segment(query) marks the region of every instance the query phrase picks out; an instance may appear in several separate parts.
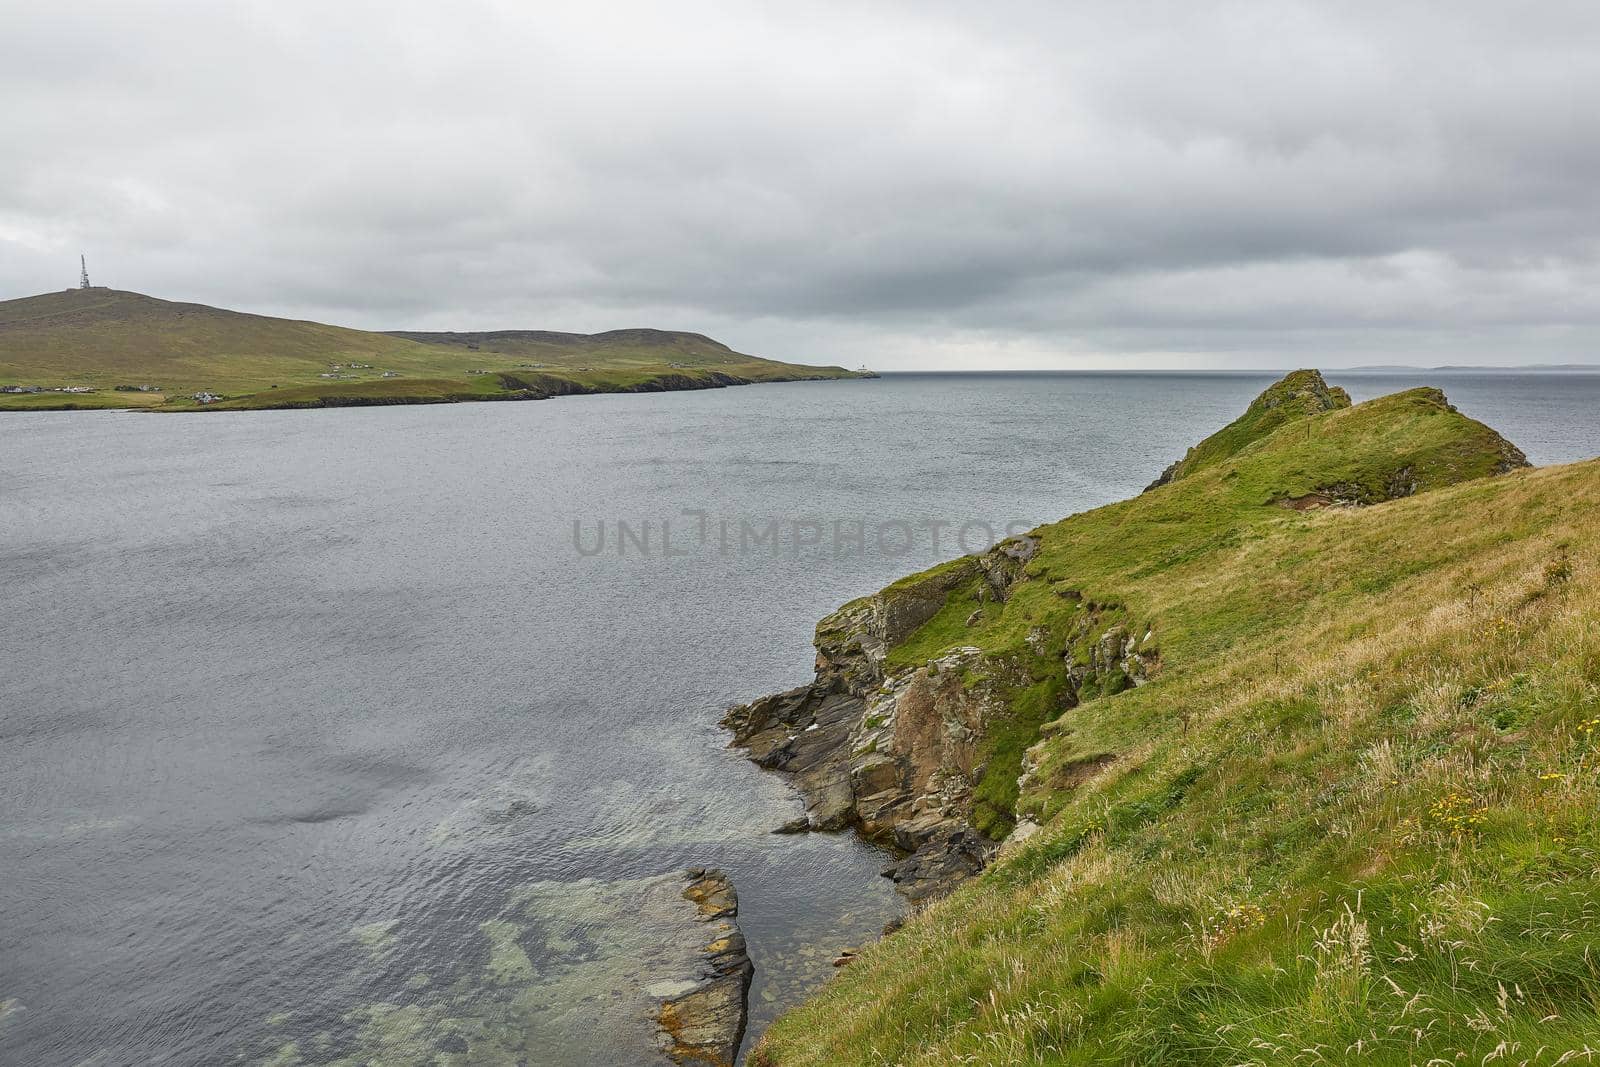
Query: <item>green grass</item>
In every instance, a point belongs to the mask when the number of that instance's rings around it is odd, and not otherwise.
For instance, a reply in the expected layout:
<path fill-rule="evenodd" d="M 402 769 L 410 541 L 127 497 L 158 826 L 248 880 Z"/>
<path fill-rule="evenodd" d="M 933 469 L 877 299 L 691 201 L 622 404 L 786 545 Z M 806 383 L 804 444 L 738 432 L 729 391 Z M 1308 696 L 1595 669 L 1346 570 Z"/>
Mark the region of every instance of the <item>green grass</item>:
<path fill-rule="evenodd" d="M 1581 1063 L 1600 1042 L 1600 467 L 1600 461 L 1488 477 L 1518 458 L 1499 437 L 1424 390 L 1290 418 L 1144 496 L 1042 528 L 1040 550 L 996 618 L 958 631 L 941 611 L 893 652 L 903 667 L 953 641 L 1027 672 L 991 749 L 1005 771 L 980 785 L 980 809 L 1038 820 L 1044 829 L 967 887 L 912 919 L 768 1032 L 754 1057 L 757 1064 L 1002 1064 Z M 1148 683 L 1051 711 L 1046 687 L 1080 652 L 1091 602 L 1090 640 L 1114 622 L 1153 630 L 1161 664 Z M 1414 485 L 1416 493 L 1366 506 L 1294 511 L 1277 503 L 1338 484 L 1380 498 Z M 1028 741 L 1026 787 L 1002 788 Z"/>
<path fill-rule="evenodd" d="M 700 335 L 636 329 L 593 335 L 521 332 L 481 334 L 387 334 L 246 314 L 107 289 L 64 291 L 0 303 L 0 385 L 89 386 L 98 391 L 88 394 L 0 394 L 0 410 L 132 407 L 171 410 L 196 410 L 195 393 L 208 392 L 225 398 L 209 408 L 253 408 L 536 398 L 572 393 L 701 388 L 750 382 L 855 377 L 841 368 L 782 363 L 745 355 Z M 119 386 L 160 386 L 155 393 L 114 391 Z"/>
<path fill-rule="evenodd" d="M 148 410 L 157 408 L 165 404 L 167 398 L 160 393 L 131 393 L 103 391 L 84 394 L 40 393 L 36 394 L 0 394 L 0 411 L 56 411 L 133 409 Z"/>
<path fill-rule="evenodd" d="M 1344 390 L 1328 387 L 1316 371 L 1302 370 L 1292 373 L 1270 387 L 1254 400 L 1242 416 L 1195 446 L 1162 476 L 1165 481 L 1175 481 L 1223 461 L 1286 423 L 1306 416 L 1350 406 L 1350 398 Z"/>

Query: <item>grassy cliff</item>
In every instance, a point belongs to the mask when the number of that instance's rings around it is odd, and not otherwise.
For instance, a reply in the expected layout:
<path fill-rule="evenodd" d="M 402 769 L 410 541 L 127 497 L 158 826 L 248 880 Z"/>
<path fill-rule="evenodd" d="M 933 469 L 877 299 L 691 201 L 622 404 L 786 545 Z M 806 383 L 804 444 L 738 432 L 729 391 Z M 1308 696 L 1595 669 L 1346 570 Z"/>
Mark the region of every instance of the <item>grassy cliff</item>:
<path fill-rule="evenodd" d="M 982 651 L 967 685 L 1005 680 L 1011 714 L 993 724 L 972 819 L 997 836 L 1019 827 L 986 872 L 876 945 L 764 1036 L 756 1064 L 1577 1063 L 1600 1047 L 1600 745 L 1600 461 L 1532 471 L 1495 432 L 1453 411 L 1436 390 L 1414 390 L 1353 407 L 1308 375 L 1276 390 L 1312 400 L 1279 417 L 1260 401 L 1158 489 L 1035 531 L 1039 545 L 1001 603 L 957 583 L 944 606 L 885 654 L 894 671 L 916 671 L 954 647 Z"/>
<path fill-rule="evenodd" d="M 0 303 L 0 386 L 89 387 L 93 393 L 0 393 L 0 408 L 137 407 L 173 410 L 196 409 L 195 393 L 221 396 L 212 408 L 302 407 L 537 398 L 577 393 L 711 388 L 752 382 L 855 377 L 841 368 L 786 364 L 745 355 L 698 334 L 632 329 L 595 335 L 519 331 L 485 334 L 386 334 L 236 312 L 107 289 L 61 291 Z"/>

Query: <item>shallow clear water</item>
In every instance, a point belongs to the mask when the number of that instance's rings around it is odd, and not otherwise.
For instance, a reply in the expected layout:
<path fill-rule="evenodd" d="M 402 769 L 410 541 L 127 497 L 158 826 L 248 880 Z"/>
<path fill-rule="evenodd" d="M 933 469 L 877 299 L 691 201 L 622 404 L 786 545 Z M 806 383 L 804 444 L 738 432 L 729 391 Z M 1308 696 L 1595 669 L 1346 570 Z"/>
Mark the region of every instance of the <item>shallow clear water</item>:
<path fill-rule="evenodd" d="M 756 970 L 754 1029 L 828 973 L 833 948 L 869 937 L 899 909 L 874 852 L 845 837 L 773 837 L 766 832 L 799 810 L 787 786 L 726 751 L 716 722 L 727 705 L 809 679 L 811 626 L 838 603 L 985 539 L 985 528 L 1042 522 L 1135 493 L 1187 446 L 1234 415 L 1270 375 L 896 375 L 877 382 L 788 384 L 699 393 L 561 399 L 544 403 L 163 417 L 113 412 L 7 415 L 0 430 L 0 1064 L 417 1062 L 470 1050 L 473 1062 L 648 1063 L 647 997 L 668 917 L 640 904 L 661 875 L 689 865 L 722 865 L 735 877 Z M 1361 399 L 1427 380 L 1547 464 L 1600 454 L 1600 377 L 1564 375 L 1329 376 Z"/>

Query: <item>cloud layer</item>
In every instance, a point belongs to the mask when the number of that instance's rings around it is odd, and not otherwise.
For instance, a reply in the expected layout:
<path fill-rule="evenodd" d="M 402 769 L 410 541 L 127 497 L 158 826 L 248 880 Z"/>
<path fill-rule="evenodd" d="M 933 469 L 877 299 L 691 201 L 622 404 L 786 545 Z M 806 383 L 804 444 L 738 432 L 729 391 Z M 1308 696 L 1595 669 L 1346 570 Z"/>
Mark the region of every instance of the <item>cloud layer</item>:
<path fill-rule="evenodd" d="M 891 367 L 1184 366 L 1600 360 L 1600 48 L 1600 7 L 1589 3 L 1184 3 L 633 4 L 190 2 L 115 0 L 0 13 L 0 297 L 67 286 L 82 246 L 98 282 L 175 298 L 380 328 L 604 328 L 641 324 L 700 329 L 760 355 Z"/>

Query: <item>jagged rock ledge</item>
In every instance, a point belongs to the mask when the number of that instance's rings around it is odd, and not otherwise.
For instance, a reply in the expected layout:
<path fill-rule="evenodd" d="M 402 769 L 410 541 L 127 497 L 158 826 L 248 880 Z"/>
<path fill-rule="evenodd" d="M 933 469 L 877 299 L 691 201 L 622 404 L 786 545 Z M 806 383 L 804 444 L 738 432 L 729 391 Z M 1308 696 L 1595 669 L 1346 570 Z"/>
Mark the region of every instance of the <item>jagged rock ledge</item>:
<path fill-rule="evenodd" d="M 736 921 L 738 904 L 736 890 L 723 871 L 692 868 L 685 872 L 688 881 L 681 895 L 696 906 L 696 920 L 705 924 L 706 938 L 700 950 L 700 972 L 687 989 L 662 1000 L 657 1013 L 660 1049 L 673 1063 L 733 1067 L 745 1032 L 748 1012 L 748 993 L 754 969 Z"/>
<path fill-rule="evenodd" d="M 900 581 L 871 596 L 847 604 L 817 625 L 814 682 L 731 709 L 722 722 L 739 746 L 761 767 L 790 775 L 805 803 L 805 814 L 776 832 L 856 830 L 865 838 L 898 851 L 900 858 L 884 872 L 914 906 L 943 895 L 987 866 L 1000 844 L 973 825 L 975 788 L 985 772 L 983 741 L 992 723 L 1008 713 L 1005 692 L 1017 665 L 975 647 L 958 647 L 917 665 L 890 666 L 887 654 L 943 609 L 953 589 L 976 590 L 979 605 L 1003 602 L 1017 583 L 1029 580 L 1025 567 L 1039 548 L 1039 538 L 1028 534 Z M 1116 675 L 1123 684 L 1140 684 L 1158 663 L 1151 635 L 1133 637 L 1116 612 L 1084 602 L 1068 589 L 1056 592 L 1081 604 L 1085 641 L 1094 647 L 1085 664 L 1064 666 L 1071 683 L 1063 700 L 1076 703 L 1078 692 Z"/>

